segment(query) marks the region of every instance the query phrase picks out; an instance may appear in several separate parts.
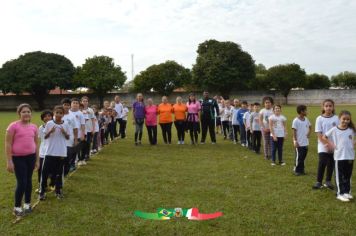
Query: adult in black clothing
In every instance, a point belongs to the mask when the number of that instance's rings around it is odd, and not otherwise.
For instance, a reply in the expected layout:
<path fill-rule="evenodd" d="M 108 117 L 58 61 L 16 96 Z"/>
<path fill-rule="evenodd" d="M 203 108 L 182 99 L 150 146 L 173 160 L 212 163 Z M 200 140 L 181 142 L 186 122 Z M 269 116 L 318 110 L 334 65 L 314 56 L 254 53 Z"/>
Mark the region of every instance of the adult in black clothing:
<path fill-rule="evenodd" d="M 215 127 L 215 114 L 219 114 L 219 109 L 217 101 L 214 99 L 209 97 L 209 93 L 205 90 L 203 94 L 203 98 L 201 101 L 201 122 L 202 132 L 201 143 L 203 144 L 205 143 L 206 135 L 209 128 L 209 132 L 212 144 L 216 144 Z"/>

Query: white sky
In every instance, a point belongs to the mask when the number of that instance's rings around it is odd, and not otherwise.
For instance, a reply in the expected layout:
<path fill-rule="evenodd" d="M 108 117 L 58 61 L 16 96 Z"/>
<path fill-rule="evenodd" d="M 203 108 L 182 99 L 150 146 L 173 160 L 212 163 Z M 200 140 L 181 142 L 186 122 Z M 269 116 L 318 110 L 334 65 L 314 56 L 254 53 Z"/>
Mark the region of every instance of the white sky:
<path fill-rule="evenodd" d="M 356 0 L 204 0 L 96 0 L 1 0 L 0 5 L 0 66 L 8 60 L 13 59 L 26 52 L 38 50 L 66 55 L 76 66 L 83 64 L 86 58 L 96 55 L 106 55 L 114 58 L 131 79 L 131 54 L 135 54 L 135 74 L 149 66 L 169 60 L 174 60 L 190 69 L 195 62 L 198 44 L 208 39 L 237 42 L 252 55 L 256 63 L 263 63 L 268 67 L 278 64 L 298 62 L 309 73 L 324 73 L 330 76 L 345 70 L 356 71 Z"/>

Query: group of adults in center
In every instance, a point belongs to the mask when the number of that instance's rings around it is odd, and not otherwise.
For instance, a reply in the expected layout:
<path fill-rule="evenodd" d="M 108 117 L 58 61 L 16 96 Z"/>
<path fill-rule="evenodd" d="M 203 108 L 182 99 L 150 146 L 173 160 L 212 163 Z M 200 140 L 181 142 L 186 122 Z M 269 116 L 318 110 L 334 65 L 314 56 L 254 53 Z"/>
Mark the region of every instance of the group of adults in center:
<path fill-rule="evenodd" d="M 141 145 L 142 141 L 143 127 L 146 126 L 150 145 L 157 145 L 157 129 L 158 123 L 161 128 L 164 144 L 172 144 L 172 125 L 174 124 L 177 131 L 178 140 L 178 144 L 181 145 L 185 143 L 185 132 L 189 131 L 191 144 L 198 144 L 198 137 L 201 130 L 201 138 L 200 143 L 204 145 L 208 130 L 209 132 L 212 144 L 216 144 L 215 127 L 215 114 L 219 112 L 219 107 L 217 101 L 214 99 L 209 97 L 209 93 L 205 91 L 203 94 L 203 98 L 201 101 L 197 100 L 195 94 L 190 94 L 187 102 L 184 104 L 182 97 L 178 96 L 174 105 L 169 102 L 167 96 L 163 96 L 160 105 L 155 105 L 151 97 L 144 101 L 144 96 L 140 93 L 137 94 L 136 99 L 132 106 L 133 112 L 133 123 L 135 126 L 135 145 Z"/>

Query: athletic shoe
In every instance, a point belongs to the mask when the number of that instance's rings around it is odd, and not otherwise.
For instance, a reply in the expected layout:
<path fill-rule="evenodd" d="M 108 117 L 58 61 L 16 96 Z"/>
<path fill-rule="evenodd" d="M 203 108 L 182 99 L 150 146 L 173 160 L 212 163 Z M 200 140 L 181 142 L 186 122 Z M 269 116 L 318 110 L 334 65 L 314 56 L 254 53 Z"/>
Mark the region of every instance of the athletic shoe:
<path fill-rule="evenodd" d="M 351 200 L 347 198 L 343 195 L 339 195 L 335 198 L 343 202 L 348 202 Z"/>
<path fill-rule="evenodd" d="M 324 188 L 325 187 L 331 190 L 334 190 L 334 186 L 329 182 L 327 182 L 324 184 Z"/>
<path fill-rule="evenodd" d="M 16 206 L 13 211 L 13 215 L 17 217 L 21 217 L 24 216 L 25 213 L 24 212 L 22 209 L 22 208 L 17 209 Z"/>
<path fill-rule="evenodd" d="M 273 162 L 272 161 L 271 166 L 276 166 L 276 164 L 277 163 Z"/>
<path fill-rule="evenodd" d="M 321 189 L 323 187 L 321 183 L 320 182 L 316 182 L 312 187 L 312 189 L 317 190 L 317 189 Z"/>
<path fill-rule="evenodd" d="M 56 193 L 56 198 L 59 199 L 59 200 L 64 198 L 63 192 L 61 191 L 58 193 Z"/>
<path fill-rule="evenodd" d="M 284 162 L 280 162 L 281 167 L 282 166 L 285 166 L 287 164 Z"/>
<path fill-rule="evenodd" d="M 185 144 L 184 141 L 181 141 L 181 144 L 184 145 Z"/>
<path fill-rule="evenodd" d="M 210 143 L 214 145 L 217 143 L 215 142 Z"/>
<path fill-rule="evenodd" d="M 181 145 L 181 141 L 178 141 L 177 144 L 180 145 Z"/>
<path fill-rule="evenodd" d="M 344 197 L 350 200 L 354 199 L 352 198 L 354 197 L 350 194 L 346 193 L 347 194 L 343 194 Z"/>
<path fill-rule="evenodd" d="M 44 201 L 46 199 L 46 195 L 44 193 L 40 193 L 39 198 L 40 201 Z"/>
<path fill-rule="evenodd" d="M 32 207 L 31 206 L 25 207 L 24 205 L 23 210 L 25 215 L 32 213 Z"/>
<path fill-rule="evenodd" d="M 87 163 L 84 159 L 82 162 L 82 165 L 87 165 Z"/>

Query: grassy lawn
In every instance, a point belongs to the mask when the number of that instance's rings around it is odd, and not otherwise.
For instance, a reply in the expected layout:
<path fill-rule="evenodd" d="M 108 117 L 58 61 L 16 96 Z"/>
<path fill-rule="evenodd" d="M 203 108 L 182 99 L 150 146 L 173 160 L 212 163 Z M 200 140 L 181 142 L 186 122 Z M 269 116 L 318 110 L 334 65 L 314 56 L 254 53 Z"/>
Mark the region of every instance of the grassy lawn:
<path fill-rule="evenodd" d="M 128 139 L 118 140 L 108 146 L 98 155 L 66 181 L 64 188 L 65 198 L 60 201 L 49 195 L 45 202 L 41 202 L 32 215 L 16 225 L 12 225 L 13 190 L 15 185 L 15 179 L 13 175 L 6 172 L 4 154 L 0 163 L 0 235 L 167 235 L 244 235 L 248 234 L 299 235 L 356 235 L 356 202 L 344 203 L 336 201 L 334 193 L 329 190 L 314 191 L 310 188 L 315 181 L 317 160 L 316 145 L 316 136 L 312 135 L 310 148 L 306 163 L 306 176 L 296 177 L 292 174 L 294 155 L 290 135 L 285 145 L 285 156 L 286 166 L 272 166 L 259 155 L 254 154 L 239 145 L 234 145 L 229 141 L 225 141 L 219 136 L 217 145 L 194 146 L 188 145 L 180 146 L 173 144 L 169 146 L 161 145 L 149 147 L 145 129 L 143 146 L 137 147 L 133 146 L 133 126 L 128 124 Z M 160 207 L 172 208 L 177 207 L 187 208 L 196 207 L 204 214 L 222 210 L 224 217 L 209 221 L 190 221 L 184 218 L 167 221 L 151 221 L 138 218 L 133 215 L 135 210 L 154 212 Z M 1 113 L 0 131 L 0 150 L 3 155 L 4 131 L 9 123 L 17 117 L 14 113 Z M 287 116 L 289 128 L 295 115 L 295 107 L 285 107 L 282 112 Z M 319 107 L 309 107 L 309 118 L 314 125 L 316 116 L 320 113 Z M 337 107 L 337 111 L 346 108 L 356 115 L 356 107 Z M 354 174 L 352 188 L 355 189 L 356 178 Z M 35 114 L 37 123 L 39 114 Z M 174 143 L 176 139 L 174 131 Z"/>

